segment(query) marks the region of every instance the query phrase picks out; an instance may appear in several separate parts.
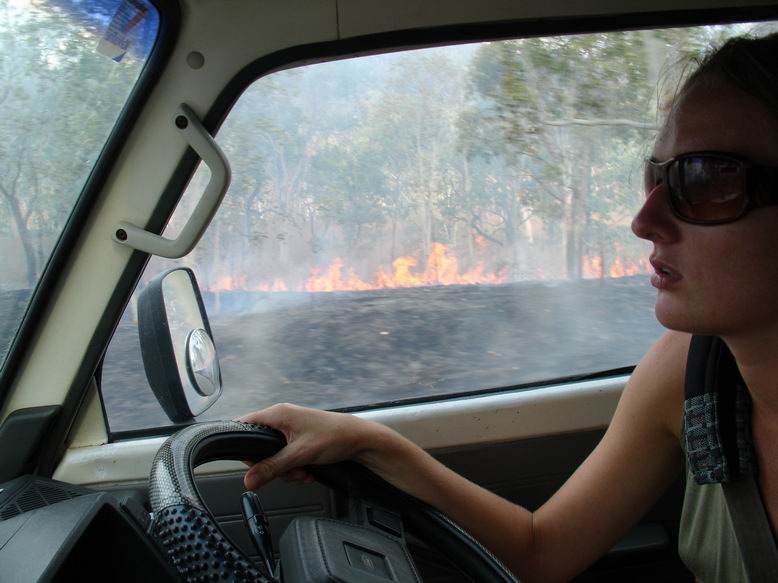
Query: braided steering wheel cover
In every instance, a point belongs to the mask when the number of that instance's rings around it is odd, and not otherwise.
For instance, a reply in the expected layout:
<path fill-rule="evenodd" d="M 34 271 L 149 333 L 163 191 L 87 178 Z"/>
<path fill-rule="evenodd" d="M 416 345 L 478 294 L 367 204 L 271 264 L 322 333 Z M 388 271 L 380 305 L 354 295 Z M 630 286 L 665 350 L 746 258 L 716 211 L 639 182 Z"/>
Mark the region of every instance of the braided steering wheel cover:
<path fill-rule="evenodd" d="M 235 421 L 218 421 L 192 425 L 178 432 L 166 440 L 158 451 L 152 463 L 149 481 L 149 493 L 151 508 L 155 514 L 168 506 L 183 504 L 206 511 L 195 484 L 193 474 L 193 462 L 192 455 L 195 449 L 203 440 L 212 435 L 233 432 L 253 433 L 264 428 L 256 425 Z"/>
<path fill-rule="evenodd" d="M 150 533 L 184 581 L 189 582 L 222 580 L 267 582 L 269 581 L 240 550 L 235 547 L 224 534 L 202 501 L 195 485 L 193 473 L 198 447 L 212 435 L 230 433 L 255 433 L 264 430 L 281 446 L 281 441 L 268 430 L 256 425 L 233 421 L 221 421 L 193 425 L 182 430 L 165 441 L 153 460 L 149 483 L 149 495 L 154 518 Z"/>

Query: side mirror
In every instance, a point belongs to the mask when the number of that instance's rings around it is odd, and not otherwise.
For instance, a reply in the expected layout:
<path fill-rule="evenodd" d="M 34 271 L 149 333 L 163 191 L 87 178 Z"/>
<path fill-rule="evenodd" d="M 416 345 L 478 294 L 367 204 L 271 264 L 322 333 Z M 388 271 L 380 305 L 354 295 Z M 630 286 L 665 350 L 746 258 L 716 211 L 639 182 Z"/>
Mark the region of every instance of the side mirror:
<path fill-rule="evenodd" d="M 185 422 L 202 413 L 218 399 L 222 391 L 221 374 L 216 350 L 201 295 L 193 272 L 187 268 L 176 268 L 157 275 L 138 296 L 138 323 L 141 352 L 147 379 L 155 395 L 170 419 L 175 422 Z"/>

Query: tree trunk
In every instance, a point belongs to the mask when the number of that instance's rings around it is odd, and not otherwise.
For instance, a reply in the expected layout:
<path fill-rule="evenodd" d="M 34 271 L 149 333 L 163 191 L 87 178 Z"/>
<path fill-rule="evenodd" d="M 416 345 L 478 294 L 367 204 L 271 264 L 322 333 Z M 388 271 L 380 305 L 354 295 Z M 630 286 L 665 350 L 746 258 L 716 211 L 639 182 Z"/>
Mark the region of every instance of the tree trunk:
<path fill-rule="evenodd" d="M 17 198 L 3 188 L 2 191 L 10 209 L 25 256 L 26 262 L 26 269 L 27 285 L 32 289 L 35 285 L 37 280 L 36 257 L 36 251 L 32 240 L 32 236 L 28 228 L 22 212 Z"/>
<path fill-rule="evenodd" d="M 390 259 L 389 257 L 390 265 L 397 257 L 396 242 L 397 220 L 397 216 L 393 211 L 391 219 L 391 230 L 390 253 Z"/>
<path fill-rule="evenodd" d="M 432 224 L 433 220 L 431 207 L 429 197 L 425 196 L 422 206 L 422 254 L 427 258 L 431 252 L 432 240 Z"/>
<path fill-rule="evenodd" d="M 573 173 L 572 208 L 572 239 L 571 252 L 568 256 L 568 264 L 573 279 L 580 279 L 583 274 L 583 254 L 587 220 L 587 203 L 591 186 L 591 149 L 587 148 Z"/>
<path fill-rule="evenodd" d="M 221 309 L 221 298 L 222 286 L 220 280 L 222 275 L 222 259 L 221 255 L 222 251 L 221 247 L 222 233 L 222 220 L 216 221 L 214 236 L 214 244 L 212 248 L 211 267 L 209 271 L 218 278 L 216 282 L 213 282 L 213 286 L 212 290 L 214 294 L 214 314 L 219 314 Z"/>

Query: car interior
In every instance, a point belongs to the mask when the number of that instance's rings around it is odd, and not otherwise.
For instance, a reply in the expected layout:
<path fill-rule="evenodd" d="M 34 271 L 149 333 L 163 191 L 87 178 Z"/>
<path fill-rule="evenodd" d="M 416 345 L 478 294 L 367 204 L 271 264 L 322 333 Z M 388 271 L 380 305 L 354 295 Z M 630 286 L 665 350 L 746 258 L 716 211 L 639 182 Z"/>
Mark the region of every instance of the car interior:
<path fill-rule="evenodd" d="M 592 0 L 529 2 L 502 0 L 256 0 L 0 0 L 0 101 L 6 113 L 0 124 L 0 547 L 0 580 L 485 582 L 518 580 L 490 552 L 445 516 L 349 462 L 317 468 L 314 483 L 273 482 L 254 492 L 244 492 L 245 462 L 274 454 L 285 444 L 279 432 L 234 420 L 244 414 L 282 401 L 347 412 L 388 425 L 467 478 L 533 511 L 559 488 L 602 438 L 630 372 L 662 331 L 654 317 L 645 250 L 629 233 L 630 216 L 642 198 L 639 166 L 683 68 L 680 62 L 733 35 L 778 31 L 778 4 L 765 0 Z M 676 551 L 685 476 L 681 476 L 634 528 L 575 581 L 694 581 Z"/>

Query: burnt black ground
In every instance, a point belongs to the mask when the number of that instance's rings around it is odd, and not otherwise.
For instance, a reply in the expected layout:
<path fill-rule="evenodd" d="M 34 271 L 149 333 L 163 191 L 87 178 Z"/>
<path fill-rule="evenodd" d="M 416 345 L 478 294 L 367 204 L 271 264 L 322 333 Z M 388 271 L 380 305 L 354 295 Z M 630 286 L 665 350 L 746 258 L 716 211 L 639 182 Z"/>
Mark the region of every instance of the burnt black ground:
<path fill-rule="evenodd" d="M 375 291 L 308 294 L 226 293 L 205 297 L 222 366 L 225 394 L 201 419 L 227 418 L 281 401 L 328 408 L 356 406 L 378 402 L 506 386 L 611 369 L 634 364 L 662 331 L 653 314 L 655 291 L 644 276 L 627 278 L 544 284 L 515 284 L 496 286 L 458 286 Z M 147 385 L 140 358 L 136 325 L 126 319 L 119 325 L 106 359 L 103 375 L 103 391 L 112 431 L 160 426 L 168 422 Z"/>

